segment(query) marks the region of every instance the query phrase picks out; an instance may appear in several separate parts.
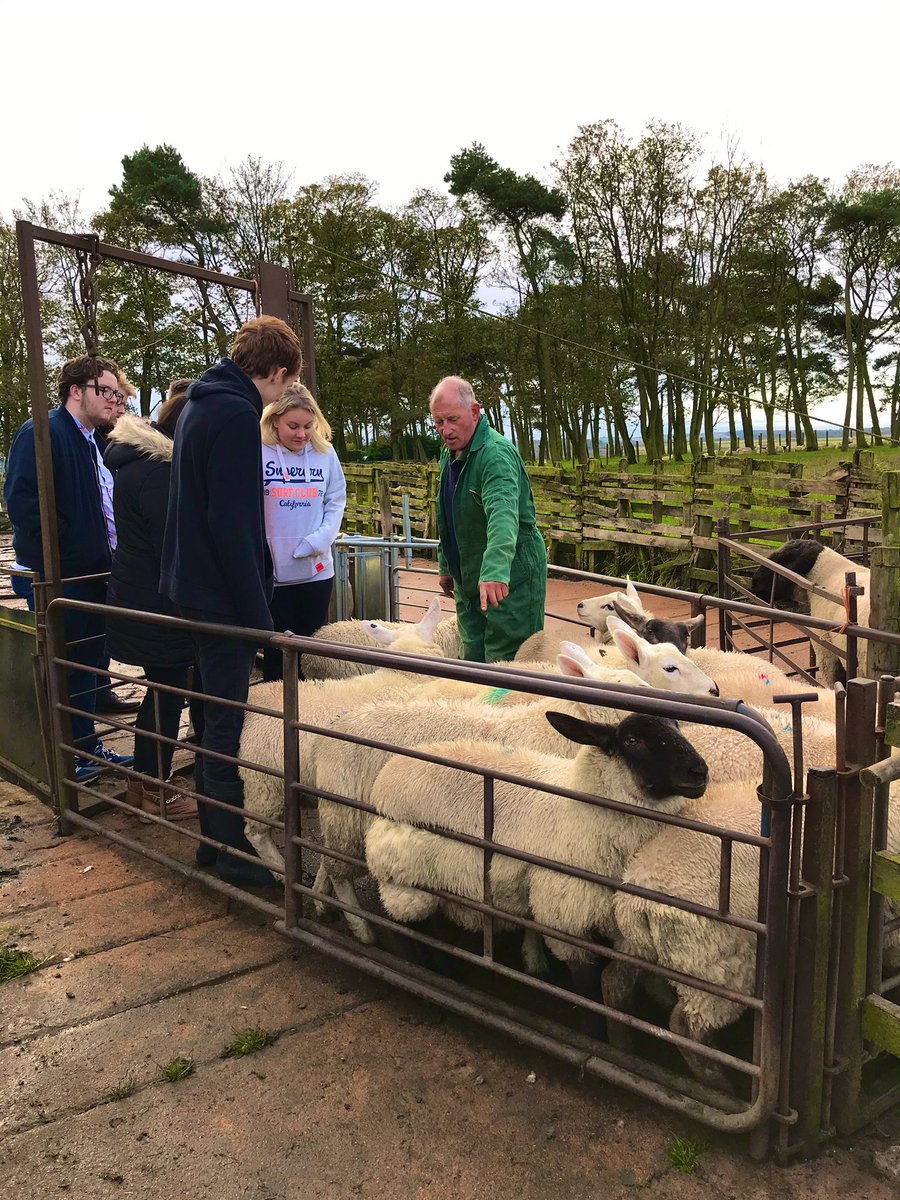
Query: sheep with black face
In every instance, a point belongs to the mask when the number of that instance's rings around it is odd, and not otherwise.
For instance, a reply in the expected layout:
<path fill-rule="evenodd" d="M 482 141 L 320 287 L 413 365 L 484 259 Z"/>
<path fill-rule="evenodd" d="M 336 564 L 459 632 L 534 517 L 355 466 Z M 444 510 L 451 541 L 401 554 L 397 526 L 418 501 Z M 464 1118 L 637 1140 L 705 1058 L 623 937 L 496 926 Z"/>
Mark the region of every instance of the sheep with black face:
<path fill-rule="evenodd" d="M 420 749 L 484 770 L 518 775 L 535 782 L 531 787 L 497 780 L 494 785 L 494 841 L 504 845 L 616 880 L 639 846 L 658 831 L 650 812 L 676 813 L 707 788 L 707 765 L 670 719 L 632 714 L 614 726 L 593 724 L 562 713 L 548 712 L 547 719 L 558 731 L 581 746 L 573 760 L 477 742 L 434 743 Z M 475 901 L 482 898 L 483 852 L 479 849 L 441 836 L 437 829 L 478 836 L 483 833 L 483 782 L 480 774 L 397 756 L 391 758 L 375 780 L 370 799 L 381 816 L 373 821 L 366 838 L 366 859 L 388 913 L 402 922 L 422 920 L 441 906 L 450 918 L 467 928 L 480 928 L 480 913 L 459 903 L 443 902 L 422 888 L 441 889 Z M 581 937 L 613 934 L 612 892 L 608 886 L 495 853 L 489 871 L 495 906 Z M 625 811 L 552 795 L 540 789 L 542 783 L 611 800 L 628 807 Z M 550 938 L 547 945 L 560 957 L 572 963 L 585 960 L 584 952 L 568 943 Z M 535 938 L 525 938 L 526 965 L 535 970 L 541 965 Z"/>

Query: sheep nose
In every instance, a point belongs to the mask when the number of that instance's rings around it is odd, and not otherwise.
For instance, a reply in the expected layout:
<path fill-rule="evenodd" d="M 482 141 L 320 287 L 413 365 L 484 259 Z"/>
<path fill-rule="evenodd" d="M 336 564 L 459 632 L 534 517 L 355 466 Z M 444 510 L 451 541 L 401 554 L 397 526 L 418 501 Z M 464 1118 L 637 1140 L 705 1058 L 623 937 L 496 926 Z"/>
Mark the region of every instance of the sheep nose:
<path fill-rule="evenodd" d="M 719 697 L 720 693 L 719 689 L 717 684 L 713 683 L 713 685 L 710 691 L 710 695 L 715 697 Z"/>
<path fill-rule="evenodd" d="M 583 613 L 583 602 L 580 602 L 577 606 L 577 611 L 579 614 Z"/>

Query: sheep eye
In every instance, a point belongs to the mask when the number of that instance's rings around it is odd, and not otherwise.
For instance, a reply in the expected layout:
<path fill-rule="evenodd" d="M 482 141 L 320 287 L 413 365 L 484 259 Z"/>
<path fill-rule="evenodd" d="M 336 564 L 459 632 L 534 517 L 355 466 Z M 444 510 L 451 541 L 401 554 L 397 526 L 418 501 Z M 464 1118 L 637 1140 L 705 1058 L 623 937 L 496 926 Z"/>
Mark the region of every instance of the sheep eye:
<path fill-rule="evenodd" d="M 668 673 L 677 673 L 678 669 L 677 665 L 669 664 L 663 666 L 663 670 Z"/>
<path fill-rule="evenodd" d="M 603 608 L 604 609 L 608 611 L 612 611 L 614 606 L 611 604 L 607 603 L 602 606 Z"/>

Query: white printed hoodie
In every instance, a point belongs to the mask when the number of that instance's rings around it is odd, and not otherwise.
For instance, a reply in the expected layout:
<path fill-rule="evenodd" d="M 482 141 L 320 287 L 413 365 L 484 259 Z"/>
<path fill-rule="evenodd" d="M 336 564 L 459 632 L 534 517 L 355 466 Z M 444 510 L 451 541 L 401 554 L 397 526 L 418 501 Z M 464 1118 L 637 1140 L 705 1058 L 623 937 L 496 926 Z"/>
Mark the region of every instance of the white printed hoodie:
<path fill-rule="evenodd" d="M 262 445 L 262 474 L 266 535 L 273 563 L 275 586 L 293 584 L 334 577 L 331 547 L 339 532 L 346 501 L 346 486 L 340 463 L 333 447 L 321 454 L 308 443 L 300 452 L 290 452 L 279 444 L 274 446 Z"/>

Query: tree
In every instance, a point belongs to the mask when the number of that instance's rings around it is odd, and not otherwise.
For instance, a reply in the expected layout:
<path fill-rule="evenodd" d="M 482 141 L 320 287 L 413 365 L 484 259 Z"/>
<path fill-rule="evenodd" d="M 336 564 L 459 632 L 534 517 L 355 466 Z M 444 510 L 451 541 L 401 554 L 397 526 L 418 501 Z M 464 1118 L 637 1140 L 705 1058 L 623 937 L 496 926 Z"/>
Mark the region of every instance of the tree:
<path fill-rule="evenodd" d="M 520 175 L 499 165 L 479 143 L 452 156 L 450 171 L 444 176 L 454 197 L 470 199 L 486 221 L 502 231 L 515 251 L 517 268 L 527 283 L 525 294 L 529 299 L 532 317 L 537 387 L 540 400 L 541 432 L 539 458 L 542 463 L 547 453 L 557 461 L 562 455 L 553 375 L 548 342 L 544 334 L 546 319 L 542 290 L 565 243 L 557 227 L 565 212 L 566 198 L 559 189 L 546 187 L 531 175 Z"/>

